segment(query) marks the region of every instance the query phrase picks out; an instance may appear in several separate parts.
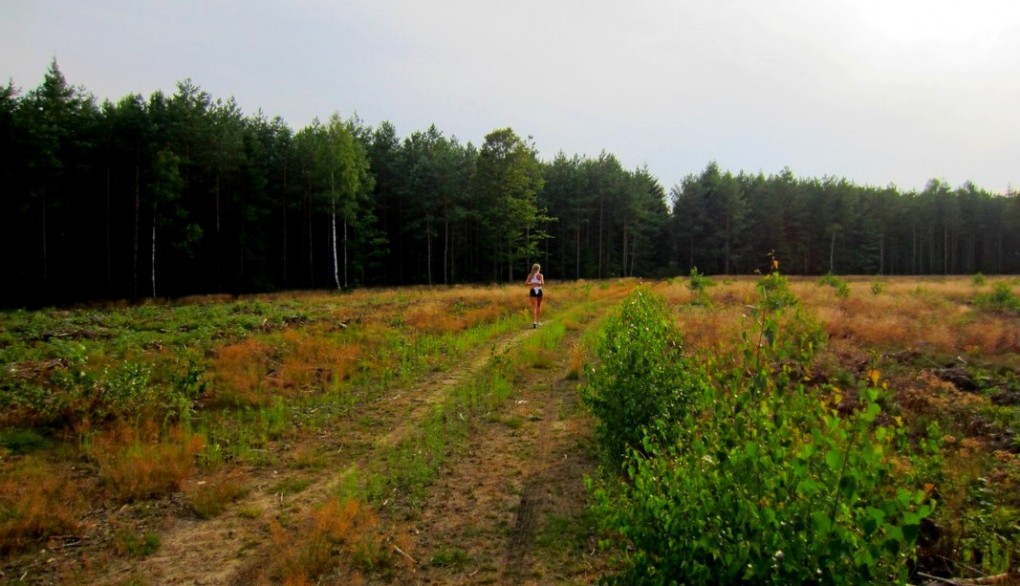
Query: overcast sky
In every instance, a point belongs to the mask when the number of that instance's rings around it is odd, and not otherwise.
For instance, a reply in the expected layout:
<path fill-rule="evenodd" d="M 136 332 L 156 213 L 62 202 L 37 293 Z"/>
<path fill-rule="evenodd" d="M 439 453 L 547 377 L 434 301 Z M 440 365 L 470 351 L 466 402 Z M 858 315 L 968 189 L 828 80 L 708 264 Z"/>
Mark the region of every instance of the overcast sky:
<path fill-rule="evenodd" d="M 630 170 L 646 165 L 667 190 L 714 160 L 723 170 L 773 174 L 788 166 L 799 178 L 842 176 L 858 184 L 920 189 L 933 177 L 957 186 L 968 180 L 995 193 L 1020 188 L 1020 3 L 1015 0 L 536 0 L 499 2 L 486 0 L 245 0 L 0 0 L 0 77 L 27 91 L 39 85 L 53 57 L 69 82 L 113 102 L 130 93 L 175 92 L 176 83 L 187 78 L 217 98 L 235 97 L 246 114 L 279 115 L 295 130 L 338 111 L 345 118 L 355 113 L 371 126 L 390 120 L 401 137 L 434 124 L 446 135 L 480 146 L 489 131 L 509 126 L 521 137 L 532 137 L 544 161 L 559 153 L 596 157 L 605 149 Z"/>

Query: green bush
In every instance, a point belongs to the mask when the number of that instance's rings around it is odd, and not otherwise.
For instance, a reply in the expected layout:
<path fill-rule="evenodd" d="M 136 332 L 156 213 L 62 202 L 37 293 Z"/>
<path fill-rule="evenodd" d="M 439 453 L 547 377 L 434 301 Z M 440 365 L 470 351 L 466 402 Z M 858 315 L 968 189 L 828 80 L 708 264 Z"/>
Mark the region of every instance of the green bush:
<path fill-rule="evenodd" d="M 841 299 L 845 299 L 849 297 L 849 285 L 845 280 L 838 277 L 831 273 L 828 273 L 820 278 L 819 284 L 831 286 L 836 290 L 837 297 Z"/>
<path fill-rule="evenodd" d="M 1013 293 L 1011 285 L 1005 281 L 1000 281 L 995 283 L 991 292 L 978 294 L 975 298 L 975 305 L 983 309 L 990 311 L 1007 313 L 1016 312 L 1020 312 L 1020 297 Z"/>
<path fill-rule="evenodd" d="M 681 336 L 662 299 L 640 287 L 624 301 L 619 312 L 607 319 L 603 336 L 597 346 L 598 364 L 589 374 L 587 383 L 581 394 L 596 416 L 595 435 L 611 464 L 621 463 L 628 449 L 640 449 L 645 427 L 658 417 L 669 417 L 682 413 L 687 401 L 687 381 L 682 363 Z"/>
<path fill-rule="evenodd" d="M 0 428 L 0 450 L 9 450 L 14 453 L 21 454 L 26 454 L 47 447 L 52 443 L 51 439 L 43 435 L 34 429 L 26 428 Z"/>
<path fill-rule="evenodd" d="M 766 311 L 779 311 L 785 308 L 795 306 L 800 302 L 790 289 L 788 280 L 777 271 L 764 276 L 759 280 L 757 286 L 761 299 L 759 307 Z"/>
<path fill-rule="evenodd" d="M 716 285 L 716 283 L 699 272 L 696 266 L 690 270 L 690 275 L 687 287 L 694 293 L 695 297 L 692 303 L 702 305 L 707 303 L 706 292 L 707 288 Z"/>
<path fill-rule="evenodd" d="M 881 411 L 871 394 L 854 417 L 843 418 L 808 393 L 795 391 L 784 396 L 770 395 L 762 401 L 744 401 L 733 391 L 710 395 L 680 422 L 659 423 L 687 431 L 665 446 L 649 435 L 642 453 L 632 452 L 627 464 L 628 480 L 605 484 L 595 491 L 596 509 L 605 527 L 625 539 L 627 552 L 621 582 L 631 584 L 667 584 L 681 575 L 687 584 L 747 583 L 752 584 L 822 583 L 826 584 L 903 583 L 922 520 L 932 511 L 925 492 L 900 485 L 889 458 L 899 437 L 899 429 L 874 423 Z"/>
<path fill-rule="evenodd" d="M 623 474 L 591 482 L 595 513 L 608 537 L 603 541 L 621 553 L 622 573 L 610 580 L 626 584 L 848 584 L 905 582 L 922 520 L 930 514 L 933 506 L 918 477 L 926 468 L 924 453 L 911 471 L 893 467 L 899 447 L 906 445 L 906 432 L 881 411 L 877 372 L 846 394 L 851 414 L 843 416 L 837 408 L 845 406 L 841 391 L 832 388 L 826 396 L 806 388 L 803 377 L 791 376 L 788 364 L 811 357 L 805 346 L 816 344 L 815 334 L 783 335 L 775 308 L 796 303 L 776 272 L 761 279 L 762 301 L 754 313 L 756 334 L 744 335 L 743 361 L 723 358 L 715 362 L 673 361 L 669 380 L 684 382 L 685 409 L 661 410 L 650 424 L 635 420 L 630 427 L 644 430 L 640 446 L 627 448 Z M 631 371 L 626 388 L 648 388 L 657 385 L 643 368 Z M 649 338 L 634 349 L 659 357 L 664 352 Z M 786 327 L 816 333 L 815 325 L 797 325 L 798 312 Z M 611 414 L 618 429 L 628 429 L 619 409 Z M 920 443 L 929 454 L 937 454 L 935 441 Z M 639 321 L 630 331 L 646 330 Z"/>

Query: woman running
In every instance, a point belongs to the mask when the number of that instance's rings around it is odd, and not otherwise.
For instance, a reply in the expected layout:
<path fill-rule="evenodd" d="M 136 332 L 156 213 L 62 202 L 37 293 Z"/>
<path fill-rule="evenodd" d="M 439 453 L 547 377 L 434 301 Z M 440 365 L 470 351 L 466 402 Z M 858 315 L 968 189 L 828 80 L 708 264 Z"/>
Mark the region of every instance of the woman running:
<path fill-rule="evenodd" d="M 541 268 L 539 264 L 535 263 L 526 281 L 529 288 L 529 296 L 532 310 L 533 324 L 533 329 L 541 325 L 541 315 L 543 294 L 542 287 L 544 284 L 544 277 L 541 273 Z"/>

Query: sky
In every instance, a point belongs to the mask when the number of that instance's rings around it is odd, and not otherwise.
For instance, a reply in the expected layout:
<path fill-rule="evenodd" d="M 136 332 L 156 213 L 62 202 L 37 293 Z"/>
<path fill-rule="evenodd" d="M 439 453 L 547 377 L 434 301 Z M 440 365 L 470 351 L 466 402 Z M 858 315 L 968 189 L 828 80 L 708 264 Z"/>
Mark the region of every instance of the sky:
<path fill-rule="evenodd" d="M 171 0 L 0 0 L 0 81 L 10 81 L 24 92 L 39 86 L 53 58 L 70 84 L 86 88 L 99 100 L 116 101 L 129 94 L 174 93 L 177 83 L 187 78 L 217 99 L 234 97 L 245 113 L 281 117 L 294 131 L 336 112 L 374 126 L 389 120 L 401 138 L 434 125 L 445 135 L 479 147 L 488 133 L 506 127 L 533 141 L 541 159 L 551 161 L 558 153 L 594 158 L 610 152 L 629 170 L 646 167 L 667 192 L 714 160 L 723 171 L 774 174 L 788 168 L 799 178 L 842 177 L 858 184 L 920 191 L 933 178 L 957 187 L 967 181 L 996 194 L 1020 188 L 1020 3 L 1015 0 L 529 0 Z"/>

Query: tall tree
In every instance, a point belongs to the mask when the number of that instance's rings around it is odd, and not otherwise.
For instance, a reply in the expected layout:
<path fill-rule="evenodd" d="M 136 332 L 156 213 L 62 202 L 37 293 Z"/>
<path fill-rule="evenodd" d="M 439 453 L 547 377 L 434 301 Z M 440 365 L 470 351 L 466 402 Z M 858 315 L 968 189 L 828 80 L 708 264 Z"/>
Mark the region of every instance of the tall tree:
<path fill-rule="evenodd" d="M 151 148 L 156 141 L 156 129 L 152 122 L 147 105 L 141 95 L 128 95 L 115 104 L 108 102 L 104 104 L 103 113 L 109 133 L 105 151 L 107 158 L 105 162 L 107 177 L 105 182 L 107 227 L 106 246 L 108 280 L 112 281 L 113 261 L 111 257 L 113 225 L 118 223 L 111 217 L 115 213 L 111 199 L 130 202 L 129 215 L 125 218 L 123 214 L 127 210 L 117 210 L 116 217 L 128 220 L 122 224 L 130 226 L 130 255 L 131 297 L 138 297 L 139 275 L 142 194 L 143 184 L 149 175 L 152 164 Z"/>
<path fill-rule="evenodd" d="M 182 181 L 179 171 L 180 159 L 176 154 L 168 150 L 160 150 L 155 157 L 151 192 L 151 242 L 150 277 L 152 297 L 157 297 L 157 249 L 159 226 L 171 224 L 170 218 L 182 216 L 182 212 L 179 206 L 175 205 L 179 197 Z M 179 247 L 188 245 L 187 241 L 176 240 L 173 245 Z M 168 208 L 169 212 L 162 215 L 160 207 Z"/>
<path fill-rule="evenodd" d="M 378 275 L 384 282 L 395 283 L 405 282 L 403 245 L 404 237 L 400 228 L 403 224 L 403 207 L 401 203 L 402 182 L 404 175 L 401 166 L 401 142 L 392 123 L 384 121 L 373 130 L 366 144 L 371 173 L 375 179 L 373 195 L 371 199 L 372 213 L 377 219 L 381 237 L 385 242 L 385 248 L 373 246 L 373 253 L 379 255 L 386 260 L 385 266 L 391 267 L 392 274 Z"/>
<path fill-rule="evenodd" d="M 544 165 L 543 174 L 545 180 L 541 198 L 549 208 L 549 213 L 557 218 L 554 225 L 555 238 L 545 241 L 555 243 L 558 253 L 555 257 L 564 274 L 572 274 L 575 279 L 582 278 L 582 253 L 587 254 L 589 247 L 582 247 L 582 237 L 589 224 L 593 206 L 591 191 L 587 189 L 587 183 L 583 166 L 586 161 L 575 155 L 569 159 L 561 150 L 551 163 Z M 568 266 L 572 267 L 572 271 L 567 272 Z"/>
<path fill-rule="evenodd" d="M 0 261 L 4 262 L 7 283 L 22 283 L 22 288 L 9 286 L 0 288 L 0 302 L 16 299 L 23 290 L 26 280 L 21 263 L 15 256 L 14 251 L 23 248 L 24 242 L 29 241 L 29 234 L 25 232 L 22 209 L 27 198 L 28 188 L 22 184 L 24 177 L 24 125 L 20 123 L 18 91 L 10 81 L 5 87 L 0 87 L 0 185 L 5 186 L 0 192 Z"/>
<path fill-rule="evenodd" d="M 57 224 L 63 227 L 68 216 L 60 216 L 72 202 L 70 192 L 65 192 L 65 182 L 80 160 L 80 151 L 86 138 L 82 134 L 84 118 L 96 110 L 93 98 L 69 85 L 54 59 L 51 63 L 41 85 L 28 93 L 20 104 L 22 115 L 18 117 L 26 126 L 25 134 L 27 151 L 28 193 L 27 203 L 33 212 L 30 221 L 39 228 L 34 239 L 36 243 L 29 258 L 38 263 L 35 273 L 40 292 L 52 296 L 56 290 L 51 281 L 51 241 L 55 232 L 59 237 L 60 231 L 51 230 L 51 216 L 56 214 Z M 62 243 L 65 251 L 78 249 L 82 243 Z"/>
<path fill-rule="evenodd" d="M 226 261 L 227 253 L 227 243 L 224 236 L 224 218 L 231 215 L 226 211 L 236 206 L 244 206 L 236 200 L 240 196 L 237 190 L 238 174 L 244 164 L 245 150 L 243 116 L 234 98 L 224 101 L 217 100 L 208 112 L 210 125 L 206 155 L 206 166 L 212 176 L 210 189 L 213 201 L 212 243 L 214 259 L 216 292 L 221 292 L 223 288 L 223 265 Z"/>
<path fill-rule="evenodd" d="M 498 260 L 505 260 L 507 280 L 513 281 L 514 267 L 518 260 L 535 256 L 537 252 L 537 243 L 542 237 L 540 222 L 543 215 L 537 203 L 537 196 L 543 185 L 541 170 L 534 147 L 524 142 L 509 127 L 491 132 L 487 135 L 479 153 L 477 180 L 480 195 L 485 201 L 484 221 L 494 237 L 493 246 L 493 278 L 498 280 Z"/>
<path fill-rule="evenodd" d="M 365 148 L 355 137 L 349 123 L 342 120 L 338 114 L 333 114 L 325 126 L 317 121 L 297 134 L 299 141 L 306 146 L 305 173 L 311 193 L 324 203 L 329 216 L 329 238 L 330 258 L 334 285 L 339 289 L 349 287 L 348 227 L 357 217 L 359 209 L 373 187 Z M 337 220 L 342 221 L 342 235 L 338 234 Z M 343 268 L 342 275 L 340 270 L 341 260 Z"/>

